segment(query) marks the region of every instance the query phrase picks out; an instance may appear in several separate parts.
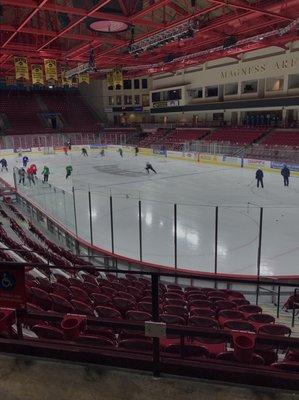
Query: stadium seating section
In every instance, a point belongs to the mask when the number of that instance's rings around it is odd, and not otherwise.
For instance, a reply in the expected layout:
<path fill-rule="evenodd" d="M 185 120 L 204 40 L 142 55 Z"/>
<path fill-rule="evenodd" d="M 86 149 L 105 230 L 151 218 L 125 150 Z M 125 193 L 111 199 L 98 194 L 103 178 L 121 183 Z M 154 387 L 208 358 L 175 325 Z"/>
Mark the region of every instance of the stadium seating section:
<path fill-rule="evenodd" d="M 58 114 L 63 124 L 63 126 L 57 131 L 62 132 L 84 132 L 98 129 L 98 119 L 89 108 L 80 96 L 79 92 L 73 91 L 71 93 L 62 91 L 45 91 L 35 92 L 2 90 L 0 93 L 0 108 L 1 112 L 6 118 L 7 125 L 4 132 L 11 135 L 18 134 L 47 133 L 56 132 L 50 127 L 48 127 L 42 117 L 42 114 Z"/>
<path fill-rule="evenodd" d="M 298 148 L 299 146 L 299 130 L 273 130 L 263 141 L 262 139 L 261 144 L 269 146 L 289 146 L 293 148 Z"/>
<path fill-rule="evenodd" d="M 155 146 L 171 150 L 182 150 L 184 143 L 188 141 L 194 141 L 203 139 L 210 131 L 206 129 L 190 129 L 186 128 L 184 129 L 178 129 L 174 130 L 160 129 L 154 131 L 146 136 L 139 144 L 142 147 L 148 147 Z"/>
<path fill-rule="evenodd" d="M 70 339 L 84 345 L 146 353 L 152 351 L 152 339 L 145 336 L 142 330 L 115 329 L 89 326 L 88 318 L 95 318 L 99 320 L 144 322 L 151 319 L 152 307 L 151 280 L 147 277 L 138 276 L 127 273 L 117 274 L 92 270 L 84 271 L 84 267 L 92 266 L 50 240 L 39 229 L 26 219 L 16 206 L 6 202 L 1 205 L 0 212 L 1 225 L 0 230 L 0 240 L 1 246 L 0 257 L 2 261 L 25 261 L 36 265 L 27 268 L 26 277 L 27 305 L 29 311 L 47 313 L 47 315 L 61 315 L 62 324 L 29 319 L 24 321 L 24 337 L 33 340 L 62 341 L 69 340 L 75 320 L 77 334 Z M 285 337 L 292 335 L 289 327 L 277 323 L 272 315 L 264 313 L 261 307 L 251 303 L 241 292 L 227 289 L 222 290 L 209 287 L 183 286 L 173 283 L 159 282 L 159 306 L 160 320 L 170 325 L 200 328 L 209 328 L 216 332 L 228 331 L 243 338 L 251 334 Z M 162 357 L 183 357 L 194 361 L 204 358 L 208 358 L 235 363 L 245 363 L 255 365 L 270 365 L 274 368 L 292 368 L 298 370 L 298 353 L 291 351 L 283 352 L 271 347 L 254 345 L 252 357 L 247 361 L 239 358 L 236 350 L 237 344 L 220 338 L 201 336 L 186 339 L 182 347 L 179 336 L 171 335 L 160 340 Z M 15 333 L 13 320 L 10 325 L 0 332 L 2 337 L 15 337 Z M 87 324 L 80 324 L 83 315 L 87 317 Z M 5 248 L 13 249 L 5 252 Z M 72 316 L 64 314 L 77 314 Z M 2 316 L 5 311 L 0 311 Z"/>
<path fill-rule="evenodd" d="M 205 140 L 210 141 L 214 141 L 228 143 L 235 145 L 246 145 L 251 144 L 255 141 L 264 133 L 264 129 L 236 128 L 224 128 L 215 131 L 205 138 Z"/>

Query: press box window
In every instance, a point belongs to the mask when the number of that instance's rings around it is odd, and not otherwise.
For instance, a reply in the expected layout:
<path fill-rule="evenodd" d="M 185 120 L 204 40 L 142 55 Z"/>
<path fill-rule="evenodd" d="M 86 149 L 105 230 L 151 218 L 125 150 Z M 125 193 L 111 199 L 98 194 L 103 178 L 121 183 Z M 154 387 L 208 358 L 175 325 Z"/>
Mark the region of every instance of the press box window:
<path fill-rule="evenodd" d="M 134 89 L 140 89 L 140 80 L 138 79 L 134 79 Z"/>
<path fill-rule="evenodd" d="M 147 89 L 148 87 L 148 83 L 147 79 L 142 79 L 142 89 Z"/>
<path fill-rule="evenodd" d="M 129 90 L 132 89 L 132 81 L 130 80 L 124 80 L 123 85 L 125 90 Z"/>

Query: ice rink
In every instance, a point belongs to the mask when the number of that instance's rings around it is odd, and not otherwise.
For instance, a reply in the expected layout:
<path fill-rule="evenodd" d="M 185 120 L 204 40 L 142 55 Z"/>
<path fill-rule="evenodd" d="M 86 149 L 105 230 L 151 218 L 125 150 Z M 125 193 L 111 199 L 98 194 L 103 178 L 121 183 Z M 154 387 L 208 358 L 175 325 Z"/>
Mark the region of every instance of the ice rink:
<path fill-rule="evenodd" d="M 174 203 L 177 203 L 177 223 L 178 267 L 214 272 L 215 236 L 215 206 L 219 205 L 218 262 L 218 271 L 225 273 L 256 274 L 260 210 L 260 206 L 264 207 L 261 261 L 261 275 L 293 275 L 299 272 L 299 179 L 291 176 L 290 187 L 284 188 L 280 174 L 265 172 L 265 189 L 255 187 L 254 170 L 224 167 L 173 160 L 156 156 L 148 157 L 125 154 L 123 159 L 115 152 L 106 152 L 106 157 L 101 157 L 95 152 L 84 158 L 77 152 L 66 156 L 62 154 L 34 156 L 30 159 L 37 163 L 39 180 L 42 166 L 47 165 L 50 169 L 50 183 L 65 191 L 61 200 L 51 199 L 51 213 L 56 215 L 67 225 L 74 229 L 73 218 L 72 189 L 74 185 L 76 202 L 78 235 L 90 242 L 90 224 L 88 200 L 88 190 L 91 194 L 93 244 L 111 252 L 110 212 L 110 192 L 113 199 L 113 212 L 115 253 L 139 259 L 139 238 L 138 199 L 142 201 L 142 245 L 143 261 L 147 261 L 170 266 L 174 266 Z M 47 205 L 53 193 L 46 187 L 40 189 L 27 187 L 22 190 L 35 201 Z M 12 167 L 20 165 L 20 160 L 16 157 L 8 159 L 10 171 L 1 173 L 2 177 L 12 183 Z M 144 169 L 146 161 L 150 161 L 158 173 L 148 175 Z M 69 164 L 73 165 L 73 176 L 65 180 L 65 167 Z"/>

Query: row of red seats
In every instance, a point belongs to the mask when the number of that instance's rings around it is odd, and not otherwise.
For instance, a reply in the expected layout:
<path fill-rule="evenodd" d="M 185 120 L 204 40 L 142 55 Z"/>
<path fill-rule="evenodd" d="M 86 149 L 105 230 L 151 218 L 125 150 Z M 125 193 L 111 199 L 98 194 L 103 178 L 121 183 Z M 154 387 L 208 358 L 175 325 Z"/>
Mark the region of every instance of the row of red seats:
<path fill-rule="evenodd" d="M 262 142 L 263 145 L 269 145 L 273 146 L 273 145 L 297 147 L 299 146 L 299 131 L 289 130 L 290 131 L 285 130 L 281 131 L 282 130 L 275 130 L 277 131 L 272 131 Z"/>
<path fill-rule="evenodd" d="M 32 310 L 47 310 L 51 312 L 80 314 L 107 319 L 125 319 L 135 321 L 146 321 L 151 319 L 151 282 L 146 278 L 137 279 L 132 275 L 118 277 L 113 274 L 94 275 L 87 273 L 72 278 L 55 271 L 52 282 L 44 278 L 35 278 L 28 276 L 27 284 L 29 300 L 33 302 L 27 306 Z M 281 336 L 290 335 L 290 329 L 283 325 L 275 324 L 275 320 L 272 316 L 262 313 L 262 309 L 249 303 L 240 292 L 228 290 L 217 290 L 210 288 L 197 288 L 193 287 L 183 288 L 179 285 L 173 284 L 159 284 L 160 309 L 160 319 L 168 324 L 183 325 L 216 329 L 228 329 L 232 331 L 244 331 L 262 334 Z M 79 343 L 102 347 L 124 348 L 136 351 L 152 351 L 151 339 L 145 337 L 143 331 L 123 330 L 114 330 L 103 328 L 98 330 L 89 329 L 81 334 L 78 339 Z M 225 341 L 212 338 L 196 337 L 191 340 L 187 338 L 183 351 L 190 357 L 211 357 L 221 360 L 237 362 L 234 352 L 228 350 Z M 259 365 L 265 364 L 269 365 L 277 363 L 277 351 L 269 346 L 255 346 L 254 353 L 251 363 Z M 40 320 L 30 327 L 41 338 L 63 340 L 63 332 L 59 327 L 43 324 Z M 162 351 L 180 354 L 178 337 L 172 335 L 166 339 L 161 339 Z M 178 314 L 183 311 L 183 315 Z"/>
<path fill-rule="evenodd" d="M 209 338 L 199 332 L 196 336 L 189 337 L 185 336 L 184 343 L 180 342 L 180 338 L 172 334 L 165 338 L 160 339 L 161 359 L 168 357 L 175 357 L 199 362 L 202 358 L 209 358 L 220 362 L 224 361 L 255 365 L 265 365 L 273 367 L 298 371 L 299 352 L 289 350 L 278 359 L 277 349 L 271 345 L 259 345 L 255 343 L 255 336 L 241 332 L 235 333 L 226 330 L 225 333 L 230 332 L 229 336 L 217 336 L 217 332 Z M 39 320 L 41 316 L 36 316 L 36 320 L 26 315 L 22 317 L 23 325 L 29 327 L 39 339 L 59 343 L 67 341 L 68 345 L 92 346 L 106 350 L 137 352 L 150 354 L 153 350 L 152 339 L 141 335 L 144 333 L 131 329 L 112 328 L 108 326 L 97 326 L 89 324 L 89 320 L 79 315 L 72 315 L 68 314 L 57 319 L 53 322 Z M 16 321 L 13 313 L 9 310 L 0 310 L 1 327 L 0 333 L 1 337 L 16 337 L 13 326 Z M 239 347 L 245 344 L 251 344 L 251 354 L 242 355 Z M 28 304 L 28 310 L 32 313 L 41 311 L 38 307 Z M 23 337 L 28 340 L 36 340 L 29 334 L 23 331 Z M 128 319 L 135 319 L 129 316 L 136 312 L 128 312 Z M 5 315 L 7 317 L 4 324 Z M 144 316 L 148 318 L 149 314 Z"/>
<path fill-rule="evenodd" d="M 250 144 L 254 141 L 258 139 L 264 132 L 260 130 L 256 129 L 241 129 L 228 128 L 224 129 L 220 129 L 213 132 L 207 137 L 206 136 L 205 140 L 210 141 L 229 142 L 232 144 Z"/>
<path fill-rule="evenodd" d="M 24 249 L 21 245 L 8 236 L 2 225 L 0 225 L 0 241 L 10 249 L 13 249 L 16 254 L 23 258 L 26 262 L 40 264 L 41 260 L 34 254 L 29 250 Z"/>
<path fill-rule="evenodd" d="M 38 244 L 27 237 L 26 233 L 18 224 L 14 219 L 10 218 L 10 227 L 14 230 L 21 240 L 25 241 L 28 246 L 42 256 L 48 259 L 55 264 L 63 266 L 71 266 L 70 263 L 78 265 L 84 265 L 88 266 L 90 263 L 81 259 L 69 251 L 63 248 L 58 246 L 47 238 L 44 234 L 33 225 L 32 222 L 28 221 L 28 227 L 31 232 L 38 237 L 39 240 L 48 247 L 47 252 L 45 252 L 44 248 Z M 26 218 L 22 214 L 14 205 L 7 203 L 7 205 L 12 212 L 23 222 L 26 222 Z M 8 215 L 4 212 L 7 217 L 8 219 Z"/>

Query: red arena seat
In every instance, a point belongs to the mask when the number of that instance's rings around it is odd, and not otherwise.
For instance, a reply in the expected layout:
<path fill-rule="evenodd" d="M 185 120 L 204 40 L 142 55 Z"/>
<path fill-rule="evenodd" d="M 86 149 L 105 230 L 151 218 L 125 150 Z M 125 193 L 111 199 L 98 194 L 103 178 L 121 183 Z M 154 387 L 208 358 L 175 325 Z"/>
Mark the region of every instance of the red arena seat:
<path fill-rule="evenodd" d="M 39 324 L 32 327 L 32 331 L 41 339 L 54 340 L 63 340 L 63 334 L 61 330 L 57 328 L 56 328 L 46 325 Z"/>

